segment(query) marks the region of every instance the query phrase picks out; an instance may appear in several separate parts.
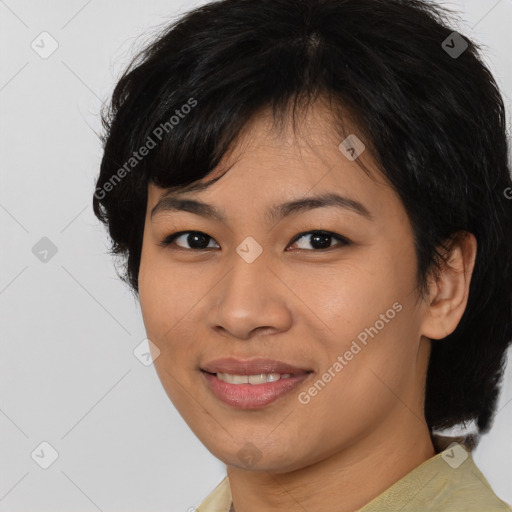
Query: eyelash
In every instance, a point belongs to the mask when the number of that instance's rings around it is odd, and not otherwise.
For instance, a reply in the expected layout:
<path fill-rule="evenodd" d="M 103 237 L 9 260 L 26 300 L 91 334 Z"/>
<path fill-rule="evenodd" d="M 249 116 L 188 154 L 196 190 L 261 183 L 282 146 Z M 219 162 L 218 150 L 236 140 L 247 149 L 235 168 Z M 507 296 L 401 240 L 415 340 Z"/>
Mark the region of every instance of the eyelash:
<path fill-rule="evenodd" d="M 301 232 L 293 238 L 290 244 L 293 244 L 306 235 L 321 235 L 333 238 L 342 243 L 337 246 L 333 246 L 323 249 L 297 249 L 310 252 L 319 252 L 328 251 L 339 247 L 339 248 L 350 245 L 352 243 L 347 238 L 332 232 L 323 230 L 311 230 L 309 231 Z M 215 239 L 203 232 L 191 230 L 192 231 L 182 231 L 171 234 L 165 237 L 158 245 L 169 248 L 176 238 L 182 235 L 191 234 L 198 234 L 203 235 L 211 240 Z M 208 250 L 214 248 L 205 248 L 201 249 L 185 248 L 177 246 L 177 250 L 191 251 L 198 252 Z"/>

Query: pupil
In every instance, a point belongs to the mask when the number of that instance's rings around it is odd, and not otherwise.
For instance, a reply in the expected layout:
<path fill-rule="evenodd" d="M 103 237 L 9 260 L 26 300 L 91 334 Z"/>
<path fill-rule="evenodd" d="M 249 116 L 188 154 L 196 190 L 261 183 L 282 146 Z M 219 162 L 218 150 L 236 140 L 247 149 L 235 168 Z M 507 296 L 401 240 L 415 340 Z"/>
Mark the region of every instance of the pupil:
<path fill-rule="evenodd" d="M 324 243 L 319 242 L 320 247 L 318 248 L 328 248 L 330 247 L 329 238 L 330 240 L 330 235 L 324 234 L 314 234 L 316 235 L 312 235 L 312 245 L 315 246 L 316 241 L 323 239 Z"/>
<path fill-rule="evenodd" d="M 208 240 L 207 240 L 209 237 L 203 234 L 197 233 L 193 233 L 195 234 L 189 234 L 187 238 L 187 241 L 191 247 L 195 247 L 201 249 L 205 249 L 208 245 Z M 200 240 L 199 245 L 199 247 L 195 246 L 192 240 L 196 240 L 198 239 Z M 202 244 L 201 240 L 206 243 Z"/>

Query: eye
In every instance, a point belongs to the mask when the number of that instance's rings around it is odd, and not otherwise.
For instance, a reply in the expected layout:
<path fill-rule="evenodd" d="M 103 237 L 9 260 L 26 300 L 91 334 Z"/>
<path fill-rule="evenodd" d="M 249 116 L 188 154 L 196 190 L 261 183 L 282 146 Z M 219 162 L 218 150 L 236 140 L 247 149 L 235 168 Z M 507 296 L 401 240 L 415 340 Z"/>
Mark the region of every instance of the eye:
<path fill-rule="evenodd" d="M 342 244 L 337 244 L 343 246 L 350 245 L 350 241 L 344 237 L 340 235 L 328 231 L 317 230 L 301 233 L 295 237 L 292 243 L 295 243 L 302 238 L 306 238 L 309 237 L 309 241 L 301 247 L 298 248 L 302 250 L 304 249 L 309 250 L 303 246 L 309 243 L 316 249 L 320 250 L 324 250 L 332 248 L 331 243 L 330 243 L 332 239 L 338 240 Z"/>
<path fill-rule="evenodd" d="M 189 244 L 193 247 L 185 247 L 178 245 L 179 248 L 186 249 L 202 250 L 207 249 L 209 244 L 207 240 L 213 240 L 213 238 L 206 234 L 202 232 L 196 231 L 183 231 L 169 235 L 165 239 L 161 241 L 159 245 L 166 247 L 171 245 L 174 241 L 180 238 L 185 237 L 185 242 Z"/>
<path fill-rule="evenodd" d="M 170 246 L 177 240 L 185 236 L 183 243 L 189 244 L 188 247 L 176 244 L 179 248 L 187 250 L 203 250 L 211 248 L 209 241 L 215 241 L 211 236 L 199 231 L 182 231 L 169 235 L 158 244 L 164 247 Z M 296 243 L 299 239 L 310 237 L 309 243 L 317 250 L 324 250 L 332 248 L 331 243 L 332 239 L 337 240 L 341 246 L 350 245 L 350 241 L 342 236 L 328 231 L 317 230 L 313 231 L 305 232 L 299 234 L 292 240 L 292 244 Z M 302 250 L 309 250 L 304 246 L 298 248 Z"/>

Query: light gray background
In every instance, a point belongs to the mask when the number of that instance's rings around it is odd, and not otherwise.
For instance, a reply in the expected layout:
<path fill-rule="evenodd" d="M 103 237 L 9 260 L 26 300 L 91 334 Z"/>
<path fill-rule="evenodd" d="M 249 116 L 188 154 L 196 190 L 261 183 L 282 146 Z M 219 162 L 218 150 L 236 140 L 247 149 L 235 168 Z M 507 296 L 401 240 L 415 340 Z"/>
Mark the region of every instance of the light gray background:
<path fill-rule="evenodd" d="M 92 213 L 91 202 L 101 157 L 99 110 L 134 51 L 147 39 L 151 29 L 204 2 L 93 0 L 54 0 L 50 1 L 0 0 L 0 104 L 1 175 L 0 200 L 1 251 L 0 270 L 1 345 L 0 374 L 0 512 L 121 511 L 186 512 L 199 504 L 224 476 L 224 466 L 196 439 L 164 393 L 153 366 L 144 366 L 132 353 L 146 336 L 138 305 L 115 273 L 105 232 Z M 512 0 L 460 0 L 444 4 L 460 10 L 465 21 L 459 30 L 487 46 L 485 57 L 505 94 L 510 122 L 512 82 L 511 36 Z M 500 497 L 512 504 L 512 370 L 509 364 L 495 424 L 476 451 L 475 460 Z M 45 60 L 31 48 L 31 44 L 45 30 L 58 42 L 58 49 Z M 47 236 L 58 250 L 45 264 L 32 253 L 33 246 Z M 51 450 L 39 445 L 46 440 L 58 453 L 58 459 L 46 470 L 35 463 L 47 461 Z"/>

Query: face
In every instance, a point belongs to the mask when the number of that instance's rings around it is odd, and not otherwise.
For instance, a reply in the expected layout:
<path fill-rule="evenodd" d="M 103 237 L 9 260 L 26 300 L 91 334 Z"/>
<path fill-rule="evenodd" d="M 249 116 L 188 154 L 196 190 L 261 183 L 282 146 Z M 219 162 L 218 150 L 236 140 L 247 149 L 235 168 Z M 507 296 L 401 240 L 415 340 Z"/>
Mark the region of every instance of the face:
<path fill-rule="evenodd" d="M 302 468 L 345 449 L 366 438 L 389 432 L 394 421 L 401 421 L 415 409 L 421 416 L 424 380 L 430 347 L 420 331 L 424 308 L 416 293 L 416 262 L 411 225 L 400 200 L 373 163 L 366 150 L 354 162 L 337 148 L 341 141 L 329 123 L 326 111 L 320 105 L 310 111 L 301 127 L 302 136 L 294 137 L 291 127 L 282 135 L 271 134 L 269 113 L 258 116 L 217 169 L 231 167 L 226 174 L 208 188 L 171 197 L 205 202 L 222 214 L 222 218 L 169 206 L 150 213 L 167 191 L 149 184 L 138 292 L 147 335 L 160 352 L 154 363 L 165 391 L 193 432 L 216 457 L 232 466 L 247 468 L 250 460 L 258 470 L 281 472 Z M 265 383 L 230 384 L 203 371 L 212 361 L 231 357 L 246 363 L 259 359 L 283 362 L 298 369 L 289 378 Z M 319 202 L 280 212 L 274 206 L 333 193 L 348 200 L 323 205 Z M 234 368 L 232 374 L 272 373 L 273 366 Z M 370 178 L 361 170 L 358 160 L 373 172 Z M 184 232 L 165 246 L 163 242 L 177 232 Z M 215 173 L 201 181 L 210 181 Z"/>

